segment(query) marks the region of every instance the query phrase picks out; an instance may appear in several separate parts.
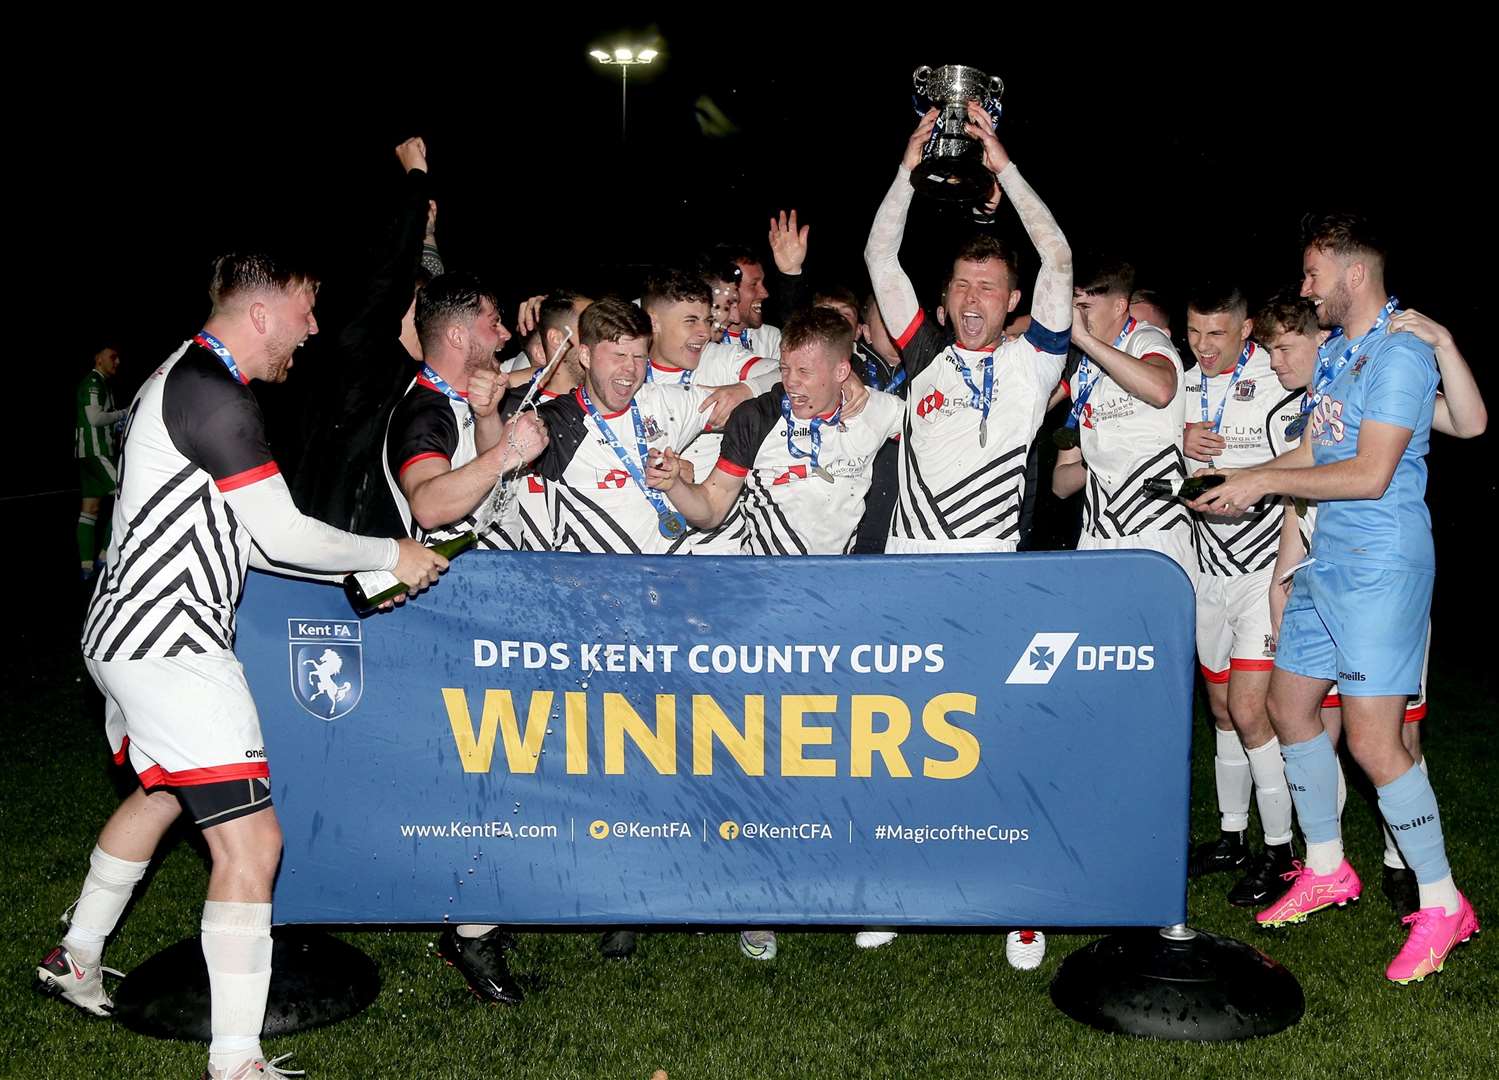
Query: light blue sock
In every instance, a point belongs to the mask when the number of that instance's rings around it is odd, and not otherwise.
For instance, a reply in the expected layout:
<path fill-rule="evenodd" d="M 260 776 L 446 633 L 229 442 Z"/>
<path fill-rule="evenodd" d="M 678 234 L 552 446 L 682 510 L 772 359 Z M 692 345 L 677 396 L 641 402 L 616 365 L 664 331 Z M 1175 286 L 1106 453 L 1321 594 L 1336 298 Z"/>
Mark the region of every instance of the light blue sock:
<path fill-rule="evenodd" d="M 1339 769 L 1336 754 L 1325 730 L 1312 739 L 1296 744 L 1281 744 L 1287 782 L 1304 836 L 1310 843 L 1325 843 L 1341 840 L 1338 812 Z"/>
<path fill-rule="evenodd" d="M 1427 775 L 1415 764 L 1405 774 L 1377 789 L 1380 812 L 1397 839 L 1400 850 L 1417 879 L 1418 884 L 1432 884 L 1450 876 L 1451 872 L 1445 852 L 1445 846 L 1436 799 Z"/>

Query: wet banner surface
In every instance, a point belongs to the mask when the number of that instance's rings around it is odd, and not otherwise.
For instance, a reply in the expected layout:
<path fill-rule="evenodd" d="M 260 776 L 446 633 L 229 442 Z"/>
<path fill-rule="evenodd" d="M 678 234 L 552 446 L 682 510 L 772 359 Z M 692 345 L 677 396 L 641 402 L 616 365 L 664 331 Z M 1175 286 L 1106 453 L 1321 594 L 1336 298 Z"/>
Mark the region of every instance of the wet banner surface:
<path fill-rule="evenodd" d="M 286 851 L 274 898 L 276 922 L 801 923 L 883 925 L 1163 925 L 1183 920 L 1194 636 L 1192 588 L 1172 561 L 1149 552 L 773 559 L 471 553 L 459 557 L 437 586 L 393 612 L 359 620 L 338 588 L 253 574 L 239 615 L 238 646 L 259 709 Z"/>

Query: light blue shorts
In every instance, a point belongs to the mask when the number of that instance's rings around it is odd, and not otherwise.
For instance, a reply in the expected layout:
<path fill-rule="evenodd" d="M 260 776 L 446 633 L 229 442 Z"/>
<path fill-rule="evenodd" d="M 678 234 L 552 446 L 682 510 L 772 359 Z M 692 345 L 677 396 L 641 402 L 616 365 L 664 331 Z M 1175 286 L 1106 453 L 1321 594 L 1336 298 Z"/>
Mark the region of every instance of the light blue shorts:
<path fill-rule="evenodd" d="M 1340 696 L 1407 696 L 1420 691 L 1434 574 L 1328 563 L 1319 560 L 1298 571 L 1283 615 L 1275 666 L 1309 678 L 1335 680 Z"/>

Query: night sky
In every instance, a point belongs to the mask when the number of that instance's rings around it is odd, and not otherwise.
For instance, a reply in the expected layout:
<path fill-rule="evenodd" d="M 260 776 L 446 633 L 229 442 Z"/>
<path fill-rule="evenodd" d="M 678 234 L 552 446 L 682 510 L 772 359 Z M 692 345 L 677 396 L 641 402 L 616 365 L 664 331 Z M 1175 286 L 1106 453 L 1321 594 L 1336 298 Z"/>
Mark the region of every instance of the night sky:
<path fill-rule="evenodd" d="M 654 25 L 618 29 L 581 14 L 548 25 L 442 11 L 409 26 L 271 29 L 267 13 L 206 33 L 193 47 L 69 40 L 57 63 L 41 63 L 27 110 L 40 188 L 21 204 L 25 242 L 59 320 L 27 357 L 50 374 L 44 406 L 25 411 L 26 440 L 40 452 L 34 469 L 5 476 L 3 494 L 69 486 L 72 392 L 100 335 L 122 343 L 131 387 L 202 321 L 208 258 L 228 248 L 271 248 L 310 262 L 328 283 L 350 275 L 389 206 L 399 172 L 391 148 L 410 133 L 425 136 L 440 204 L 439 241 L 449 267 L 480 271 L 507 301 L 559 284 L 631 291 L 644 264 L 685 257 L 721 238 L 762 243 L 770 211 L 795 206 L 813 230 L 808 272 L 864 290 L 861 246 L 913 125 L 909 75 L 920 64 L 971 63 L 1006 80 L 1000 137 L 1079 251 L 1119 254 L 1137 263 L 1141 281 L 1179 299 L 1203 276 L 1236 278 L 1256 297 L 1299 276 L 1298 221 L 1308 209 L 1353 208 L 1375 215 L 1394 242 L 1388 280 L 1403 301 L 1450 325 L 1494 403 L 1480 309 L 1495 234 L 1489 214 L 1490 58 L 1461 47 L 1472 27 L 1306 27 L 1264 12 L 1256 26 L 1141 25 L 1126 16 L 1056 10 L 1055 23 L 1020 26 L 996 11 L 888 23 L 857 14 L 817 27 L 763 10 L 697 8 Z M 1466 445 L 1434 438 L 1432 498 L 1444 568 L 1479 552 L 1465 519 L 1494 502 L 1492 435 Z M 926 293 L 934 287 L 962 225 L 919 204 L 909 225 L 903 261 Z M 618 71 L 592 62 L 587 49 L 629 42 L 661 50 L 653 66 L 630 73 L 628 143 L 620 144 Z M 707 98 L 736 131 L 706 134 L 697 111 Z M 326 330 L 338 312 L 319 309 Z"/>

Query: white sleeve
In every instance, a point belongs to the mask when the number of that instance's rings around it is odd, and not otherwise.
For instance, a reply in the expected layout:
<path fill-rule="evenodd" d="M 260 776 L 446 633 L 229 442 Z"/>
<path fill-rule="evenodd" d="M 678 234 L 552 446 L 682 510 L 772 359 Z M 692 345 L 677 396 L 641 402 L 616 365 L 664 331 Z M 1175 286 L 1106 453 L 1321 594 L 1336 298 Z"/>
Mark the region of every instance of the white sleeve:
<path fill-rule="evenodd" d="M 865 261 L 882 318 L 892 337 L 898 339 L 911 325 L 920 309 L 915 290 L 900 265 L 898 258 L 907 216 L 914 191 L 910 181 L 911 173 L 902 165 L 898 170 L 895 180 L 878 209 L 865 249 Z"/>
<path fill-rule="evenodd" d="M 1015 209 L 1040 258 L 1041 268 L 1037 278 L 1030 311 L 1033 320 L 1047 329 L 1059 333 L 1069 331 L 1072 324 L 1072 256 L 1070 246 L 1050 211 L 1011 162 L 998 176 L 998 182 Z"/>
<path fill-rule="evenodd" d="M 740 372 L 740 380 L 751 386 L 757 396 L 770 391 L 779 380 L 779 358 L 773 358 L 756 356 L 746 363 Z"/>
<path fill-rule="evenodd" d="M 283 476 L 277 473 L 256 482 L 224 493 L 226 502 L 243 523 L 269 564 L 263 568 L 286 572 L 304 571 L 345 573 L 353 571 L 394 569 L 399 556 L 399 547 L 395 539 L 361 536 L 340 530 L 301 513 L 294 504 Z"/>
<path fill-rule="evenodd" d="M 108 411 L 103 409 L 98 405 L 91 402 L 85 406 L 85 416 L 88 423 L 94 427 L 100 427 L 112 424 L 125 414 L 125 410 L 116 410 Z"/>

